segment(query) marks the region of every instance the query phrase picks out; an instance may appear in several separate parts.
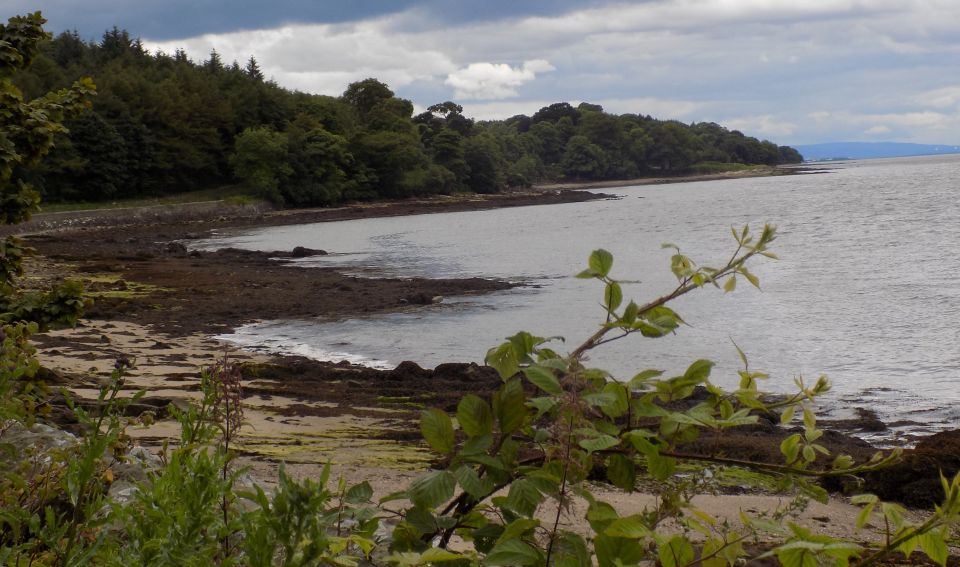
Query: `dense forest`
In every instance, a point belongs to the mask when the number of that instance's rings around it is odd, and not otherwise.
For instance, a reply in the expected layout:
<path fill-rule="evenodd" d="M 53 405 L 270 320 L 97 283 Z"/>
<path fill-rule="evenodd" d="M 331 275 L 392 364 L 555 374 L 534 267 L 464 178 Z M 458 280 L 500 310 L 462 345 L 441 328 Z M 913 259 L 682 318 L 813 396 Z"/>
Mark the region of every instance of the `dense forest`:
<path fill-rule="evenodd" d="M 61 34 L 48 42 L 29 70 L 18 74 L 18 85 L 28 97 L 38 96 L 88 75 L 93 78 L 98 90 L 92 109 L 67 123 L 71 135 L 62 137 L 42 167 L 17 172 L 41 190 L 46 201 L 89 201 L 165 195 L 241 182 L 257 194 L 287 205 L 327 205 L 344 201 L 468 191 L 488 193 L 544 181 L 625 179 L 648 175 L 672 175 L 724 164 L 782 164 L 802 161 L 797 150 L 753 138 L 713 123 L 686 124 L 639 114 L 610 115 L 600 105 L 558 103 L 542 108 L 532 116 L 518 115 L 502 121 L 477 122 L 464 116 L 460 105 L 444 101 L 415 116 L 412 102 L 396 97 L 387 85 L 373 78 L 350 84 L 340 98 L 289 91 L 266 79 L 253 57 L 244 64 L 224 62 L 215 51 L 202 63 L 192 62 L 183 51 L 151 54 L 127 32 L 114 27 L 97 42 L 83 41 L 76 32 Z"/>

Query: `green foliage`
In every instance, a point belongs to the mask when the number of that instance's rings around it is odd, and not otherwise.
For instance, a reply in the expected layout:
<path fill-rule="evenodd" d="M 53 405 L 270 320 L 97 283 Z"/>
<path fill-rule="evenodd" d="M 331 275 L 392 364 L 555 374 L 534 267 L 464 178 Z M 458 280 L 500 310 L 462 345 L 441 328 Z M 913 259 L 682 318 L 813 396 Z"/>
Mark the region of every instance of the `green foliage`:
<path fill-rule="evenodd" d="M 64 122 L 74 135 L 69 141 L 56 129 L 57 147 L 47 161 L 17 171 L 17 179 L 34 184 L 48 201 L 95 201 L 166 195 L 212 188 L 243 180 L 251 192 L 289 206 L 334 205 L 346 200 L 386 198 L 466 191 L 487 193 L 565 179 L 597 180 L 732 169 L 747 164 L 799 163 L 801 156 L 792 149 L 752 138 L 712 123 L 684 124 L 637 114 L 613 115 L 598 105 L 555 103 L 530 116 L 518 115 L 506 120 L 476 123 L 462 114 L 463 108 L 450 100 L 433 105 L 415 117 L 412 103 L 396 96 L 387 85 L 373 78 L 351 83 L 338 98 L 289 91 L 265 79 L 254 57 L 245 66 L 224 62 L 215 50 L 205 62 L 191 62 L 184 52 L 150 54 L 128 31 L 112 28 L 97 42 L 84 41 L 74 32 L 63 33 L 47 43 L 34 46 L 23 60 L 35 60 L 35 68 L 22 72 L 16 82 L 28 95 L 40 98 L 47 90 L 63 88 L 85 74 L 96 78 L 100 93 L 90 110 Z"/>
<path fill-rule="evenodd" d="M 594 250 L 579 277 L 596 280 L 602 285 L 604 314 L 602 326 L 565 356 L 548 347 L 551 340 L 521 331 L 487 353 L 487 363 L 498 371 L 504 382 L 488 401 L 471 394 L 457 406 L 458 433 L 451 420 L 436 410 L 423 412 L 421 428 L 428 445 L 443 456 L 443 468 L 425 474 L 398 496 L 413 502 L 392 536 L 395 563 L 415 566 L 429 550 L 444 549 L 454 536 L 473 544 L 468 552 L 457 554 L 466 565 L 631 565 L 648 562 L 664 565 L 731 565 L 752 558 L 742 542 L 768 534 L 783 537 L 783 543 L 763 555 L 787 565 L 845 564 L 858 559 L 868 564 L 896 549 L 908 551 L 917 546 L 941 565 L 946 558 L 946 530 L 960 521 L 960 476 L 944 486 L 947 502 L 922 525 L 909 524 L 896 506 L 882 504 L 889 530 L 887 545 L 867 546 L 817 534 L 793 523 L 785 533 L 781 525 L 743 514 L 741 527 L 729 525 L 695 508 L 691 496 L 708 489 L 696 471 L 708 466 L 720 477 L 724 468 L 750 469 L 795 497 L 789 509 L 800 510 L 808 499 L 828 497 L 815 480 L 830 476 L 851 476 L 883 466 L 897 457 L 897 451 L 859 464 L 842 455 L 824 463 L 828 451 L 816 441 L 822 436 L 809 402 L 830 388 L 823 377 L 810 386 L 797 379 L 798 393 L 774 402 L 765 402 L 756 384 L 767 375 L 749 369 L 744 353 L 739 389 L 727 392 L 710 383 L 713 362 L 697 359 L 681 374 L 667 378 L 659 370 L 644 370 L 627 382 L 617 381 L 604 370 L 584 366 L 585 355 L 606 343 L 635 334 L 654 339 L 678 331 L 683 319 L 667 305 L 676 298 L 707 286 L 729 291 L 735 277 L 760 285 L 746 265 L 757 257 L 777 258 L 769 248 L 777 232 L 769 225 L 756 235 L 746 228 L 732 231 L 736 247 L 731 259 L 717 269 L 700 265 L 672 245 L 671 268 L 678 281 L 675 289 L 647 303 L 624 300 L 621 283 L 613 277 L 614 258 L 607 250 Z M 685 444 L 705 435 L 717 440 L 729 429 L 757 423 L 758 412 L 782 411 L 786 422 L 798 411 L 803 417 L 803 431 L 784 439 L 784 464 L 731 459 L 717 451 L 685 452 Z M 658 499 L 656 507 L 625 517 L 592 495 L 587 476 L 601 464 L 610 483 L 625 491 L 652 488 Z M 592 531 L 587 537 L 562 528 L 574 497 L 588 502 L 586 518 Z M 861 497 L 866 507 L 858 523 L 863 526 L 878 503 L 875 498 Z M 672 523 L 687 527 L 681 534 L 668 527 Z"/>

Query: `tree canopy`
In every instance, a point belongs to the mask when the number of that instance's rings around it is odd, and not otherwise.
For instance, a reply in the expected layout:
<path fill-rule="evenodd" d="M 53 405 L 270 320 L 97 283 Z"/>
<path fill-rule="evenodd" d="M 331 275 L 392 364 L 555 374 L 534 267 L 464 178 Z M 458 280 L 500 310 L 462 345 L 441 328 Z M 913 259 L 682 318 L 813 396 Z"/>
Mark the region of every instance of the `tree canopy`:
<path fill-rule="evenodd" d="M 19 168 L 12 179 L 33 183 L 46 200 L 89 201 L 162 195 L 238 183 L 263 196 L 287 205 L 327 205 L 349 200 L 469 191 L 496 192 L 509 187 L 564 180 L 603 180 L 686 173 L 701 162 L 774 165 L 801 161 L 796 150 L 753 138 L 712 123 L 685 124 L 640 114 L 611 114 L 597 104 L 556 102 L 529 116 L 519 115 L 505 120 L 477 122 L 463 115 L 463 108 L 454 101 L 442 101 L 415 115 L 413 103 L 398 97 L 387 85 L 373 77 L 350 84 L 339 98 L 286 90 L 267 78 L 254 56 L 243 64 L 225 61 L 215 50 L 202 62 L 192 62 L 183 51 L 151 54 L 128 31 L 112 27 L 97 41 L 85 41 L 75 32 L 65 32 L 52 39 L 39 38 L 30 55 L 34 65 L 18 74 L 14 82 L 29 97 L 39 97 L 89 75 L 98 83 L 99 95 L 90 109 L 64 123 L 73 133 L 72 139 L 60 138 L 47 161 Z"/>

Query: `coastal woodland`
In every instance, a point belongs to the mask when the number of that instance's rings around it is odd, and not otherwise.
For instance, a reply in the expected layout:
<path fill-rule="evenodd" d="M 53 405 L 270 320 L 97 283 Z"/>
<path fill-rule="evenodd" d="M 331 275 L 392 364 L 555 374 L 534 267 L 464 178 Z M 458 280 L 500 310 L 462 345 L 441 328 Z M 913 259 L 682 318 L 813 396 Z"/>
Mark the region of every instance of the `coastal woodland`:
<path fill-rule="evenodd" d="M 184 51 L 151 54 L 128 32 L 114 27 L 96 41 L 87 41 L 74 32 L 65 32 L 43 43 L 32 65 L 14 79 L 28 99 L 64 87 L 83 77 L 92 77 L 98 90 L 89 109 L 65 122 L 71 136 L 59 135 L 49 158 L 36 168 L 19 168 L 17 173 L 40 191 L 45 201 L 96 201 L 158 196 L 241 183 L 255 196 L 289 206 L 323 206 L 348 201 L 463 192 L 492 193 L 541 182 L 610 180 L 728 170 L 746 165 L 797 163 L 802 159 L 797 150 L 754 138 L 713 123 L 686 124 L 642 114 L 611 115 L 598 105 L 560 102 L 544 107 L 531 116 L 519 115 L 500 121 L 476 121 L 463 115 L 461 105 L 446 100 L 417 113 L 412 103 L 396 96 L 389 86 L 373 78 L 350 84 L 340 97 L 314 95 L 288 90 L 269 80 L 253 56 L 247 62 L 225 61 L 214 50 L 205 61 L 192 61 Z"/>

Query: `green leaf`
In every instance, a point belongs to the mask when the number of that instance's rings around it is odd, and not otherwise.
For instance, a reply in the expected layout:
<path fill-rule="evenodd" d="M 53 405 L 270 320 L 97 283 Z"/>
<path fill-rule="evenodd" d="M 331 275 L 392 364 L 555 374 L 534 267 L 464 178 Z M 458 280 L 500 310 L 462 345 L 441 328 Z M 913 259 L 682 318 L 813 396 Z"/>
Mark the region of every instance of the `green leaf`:
<path fill-rule="evenodd" d="M 468 436 L 473 437 L 490 434 L 493 429 L 493 414 L 489 404 L 478 396 L 473 394 L 468 394 L 461 399 L 458 405 L 457 412 L 457 419 L 462 429 Z"/>
<path fill-rule="evenodd" d="M 553 552 L 551 556 L 551 564 L 556 567 L 580 567 L 591 564 L 590 553 L 586 542 L 583 537 L 577 534 L 569 532 L 561 531 L 554 541 Z"/>
<path fill-rule="evenodd" d="M 525 421 L 527 416 L 526 400 L 521 383 L 518 379 L 511 379 L 504 383 L 500 390 L 494 395 L 493 405 L 494 413 L 500 425 L 501 433 L 509 434 L 519 429 Z"/>
<path fill-rule="evenodd" d="M 518 539 L 511 539 L 498 543 L 484 559 L 484 565 L 495 566 L 517 566 L 538 565 L 542 563 L 543 559 L 542 553 L 537 549 L 530 545 Z"/>
<path fill-rule="evenodd" d="M 504 502 L 505 506 L 509 509 L 524 516 L 529 517 L 533 516 L 543 497 L 543 496 L 531 480 L 521 478 L 510 485 L 510 489 Z"/>
<path fill-rule="evenodd" d="M 413 482 L 407 492 L 409 498 L 414 504 L 428 509 L 432 509 L 448 501 L 453 496 L 456 484 L 456 479 L 450 471 L 433 471 L 419 478 Z"/>
<path fill-rule="evenodd" d="M 457 468 L 453 473 L 459 485 L 472 497 L 478 500 L 487 496 L 493 486 L 487 478 L 481 479 L 476 470 L 471 467 L 466 465 Z"/>
<path fill-rule="evenodd" d="M 635 375 L 628 384 L 630 389 L 637 389 L 642 387 L 650 380 L 658 377 L 664 374 L 662 370 L 647 369 Z"/>
<path fill-rule="evenodd" d="M 796 406 L 792 405 L 787 407 L 780 417 L 780 423 L 783 425 L 789 424 L 793 420 L 796 410 Z"/>
<path fill-rule="evenodd" d="M 424 438 L 431 447 L 436 451 L 442 454 L 448 454 L 453 451 L 455 440 L 453 425 L 451 418 L 443 411 L 436 409 L 430 409 L 422 412 L 421 417 L 421 432 Z"/>
<path fill-rule="evenodd" d="M 344 497 L 345 501 L 351 504 L 360 504 L 369 502 L 373 495 L 373 490 L 369 482 L 364 481 L 349 488 Z"/>
<path fill-rule="evenodd" d="M 676 460 L 672 457 L 664 457 L 657 452 L 646 455 L 648 472 L 657 480 L 664 481 L 669 478 L 674 474 L 676 467 Z"/>
<path fill-rule="evenodd" d="M 780 443 L 780 451 L 785 456 L 787 463 L 792 463 L 796 461 L 800 451 L 800 444 L 802 440 L 801 435 L 797 433 L 789 436 Z"/>
<path fill-rule="evenodd" d="M 624 385 L 614 381 L 606 384 L 603 389 L 603 394 L 609 396 L 610 402 L 599 405 L 601 409 L 607 416 L 615 419 L 625 414 L 629 408 L 629 400 L 627 391 Z"/>
<path fill-rule="evenodd" d="M 934 531 L 930 531 L 919 536 L 919 541 L 920 547 L 927 556 L 936 563 L 942 566 L 946 566 L 949 553 L 948 548 L 942 534 Z"/>
<path fill-rule="evenodd" d="M 759 279 L 755 275 L 748 271 L 747 267 L 740 267 L 739 271 L 752 285 L 758 289 L 761 289 Z"/>
<path fill-rule="evenodd" d="M 617 519 L 610 523 L 603 532 L 606 536 L 621 537 L 632 539 L 638 539 L 650 536 L 651 532 L 640 515 L 634 515 Z"/>
<path fill-rule="evenodd" d="M 694 362 L 689 366 L 684 375 L 684 379 L 692 383 L 700 383 L 707 380 L 714 365 L 712 361 L 701 359 Z"/>
<path fill-rule="evenodd" d="M 603 535 L 599 535 L 593 540 L 598 564 L 602 566 L 629 565 L 638 565 L 642 561 L 649 558 L 643 543 L 638 540 Z"/>
<path fill-rule="evenodd" d="M 538 365 L 533 365 L 523 369 L 523 372 L 529 381 L 542 390 L 551 395 L 559 395 L 563 393 L 563 389 L 551 370 Z"/>
<path fill-rule="evenodd" d="M 463 560 L 464 556 L 440 548 L 432 547 L 423 552 L 420 557 L 420 563 L 430 563 Z"/>
<path fill-rule="evenodd" d="M 592 252 L 589 258 L 588 263 L 589 269 L 593 271 L 596 276 L 606 277 L 613 265 L 613 257 L 611 253 L 603 249 L 597 249 Z"/>
<path fill-rule="evenodd" d="M 636 481 L 636 467 L 634 461 L 623 454 L 613 454 L 607 459 L 606 466 L 608 479 L 616 486 L 621 489 L 629 492 L 634 490 Z"/>
<path fill-rule="evenodd" d="M 540 525 L 540 520 L 529 518 L 518 518 L 505 526 L 503 532 L 498 538 L 498 542 L 502 542 L 507 540 L 520 538 Z"/>
<path fill-rule="evenodd" d="M 733 292 L 736 287 L 737 280 L 735 276 L 732 276 L 728 278 L 723 287 L 725 293 Z"/>
<path fill-rule="evenodd" d="M 620 305 L 622 303 L 623 297 L 622 289 L 619 283 L 615 282 L 610 282 L 605 286 L 604 299 L 604 304 L 607 310 L 611 312 L 617 309 Z"/>
<path fill-rule="evenodd" d="M 622 322 L 629 325 L 635 322 L 637 318 L 639 311 L 639 307 L 634 301 L 630 301 L 625 309 L 621 319 Z"/>
<path fill-rule="evenodd" d="M 690 541 L 684 536 L 678 535 L 674 536 L 664 543 L 658 546 L 658 556 L 663 567 L 682 567 L 692 563 L 694 556 L 694 550 Z"/>
<path fill-rule="evenodd" d="M 491 349 L 487 352 L 484 363 L 496 369 L 502 380 L 506 380 L 515 375 L 520 370 L 519 361 L 511 344 L 507 342 Z"/>
<path fill-rule="evenodd" d="M 531 399 L 528 403 L 538 411 L 534 419 L 538 419 L 558 406 L 560 402 L 557 398 L 551 397 L 540 397 Z"/>
<path fill-rule="evenodd" d="M 589 452 L 596 452 L 614 447 L 620 444 L 620 440 L 617 438 L 610 435 L 600 434 L 595 436 L 582 439 L 578 442 L 580 446 Z"/>

